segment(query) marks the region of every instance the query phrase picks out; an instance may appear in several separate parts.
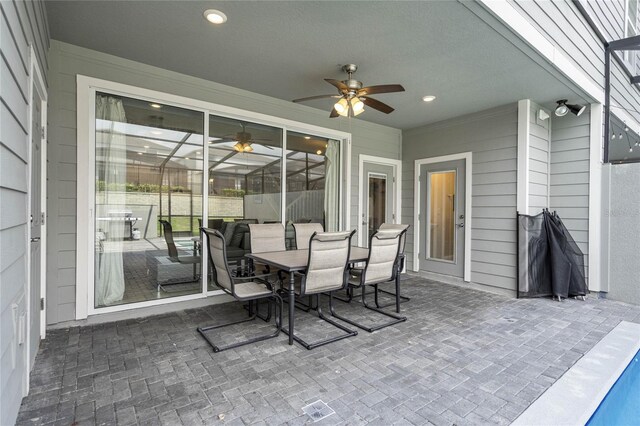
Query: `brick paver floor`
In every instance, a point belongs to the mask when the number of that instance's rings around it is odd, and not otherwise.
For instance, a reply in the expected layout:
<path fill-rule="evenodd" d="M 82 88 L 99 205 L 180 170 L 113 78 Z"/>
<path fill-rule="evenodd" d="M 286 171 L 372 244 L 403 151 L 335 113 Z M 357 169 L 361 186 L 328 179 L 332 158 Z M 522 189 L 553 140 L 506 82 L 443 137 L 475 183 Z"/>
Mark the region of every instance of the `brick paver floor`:
<path fill-rule="evenodd" d="M 31 392 L 22 403 L 18 424 L 186 424 L 299 424 L 312 423 L 301 408 L 317 400 L 325 401 L 336 413 L 317 424 L 457 424 L 508 424 L 621 320 L 640 322 L 640 307 L 591 297 L 587 301 L 567 300 L 561 303 L 545 299 L 516 299 L 439 283 L 410 276 L 403 281 L 403 289 L 413 299 L 402 307 L 409 321 L 370 334 L 361 330 L 357 336 L 309 351 L 298 345 L 287 346 L 286 336 L 215 354 L 196 331 L 196 326 L 225 320 L 244 313 L 238 304 L 228 304 L 100 325 L 49 331 L 41 346 L 31 378 Z M 310 314 L 298 310 L 296 327 L 308 339 L 335 332 Z M 265 322 L 247 323 L 219 335 L 226 341 L 249 329 L 265 331 Z M 340 314 L 379 320 L 358 306 L 337 302 Z"/>

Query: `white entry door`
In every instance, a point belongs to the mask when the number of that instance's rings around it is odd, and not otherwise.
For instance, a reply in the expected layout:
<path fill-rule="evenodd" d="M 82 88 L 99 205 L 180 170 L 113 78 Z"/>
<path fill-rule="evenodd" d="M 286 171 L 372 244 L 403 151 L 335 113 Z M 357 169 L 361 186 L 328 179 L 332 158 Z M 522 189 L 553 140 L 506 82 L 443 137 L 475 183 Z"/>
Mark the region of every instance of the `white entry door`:
<path fill-rule="evenodd" d="M 34 87 L 32 103 L 31 162 L 30 191 L 31 198 L 30 213 L 30 279 L 29 288 L 30 301 L 28 325 L 29 329 L 29 366 L 33 365 L 39 346 L 41 334 L 41 253 L 42 249 L 41 238 L 41 231 L 43 216 L 41 197 L 42 167 L 42 100 L 37 90 Z"/>
<path fill-rule="evenodd" d="M 391 165 L 369 162 L 364 161 L 362 167 L 362 185 L 360 189 L 361 205 L 359 233 L 359 237 L 360 245 L 364 247 L 368 246 L 369 239 L 378 229 L 382 223 L 396 223 L 395 210 L 396 181 L 395 174 L 395 167 Z"/>
<path fill-rule="evenodd" d="M 420 165 L 420 201 L 419 210 L 420 234 L 419 266 L 422 271 L 438 273 L 462 278 L 464 274 L 465 234 L 465 192 L 466 180 L 465 160 L 456 160 L 437 163 L 426 164 Z"/>

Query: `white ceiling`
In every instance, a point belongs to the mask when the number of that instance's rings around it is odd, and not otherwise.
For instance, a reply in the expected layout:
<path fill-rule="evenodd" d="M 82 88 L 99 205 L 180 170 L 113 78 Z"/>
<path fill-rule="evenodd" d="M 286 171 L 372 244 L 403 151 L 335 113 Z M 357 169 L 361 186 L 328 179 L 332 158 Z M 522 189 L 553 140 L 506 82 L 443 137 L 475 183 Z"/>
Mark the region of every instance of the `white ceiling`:
<path fill-rule="evenodd" d="M 469 10 L 464 4 L 454 1 L 427 2 L 291 1 L 284 2 L 250 1 L 47 1 L 46 5 L 52 37 L 58 40 L 205 79 L 286 100 L 335 91 L 323 78 L 345 79 L 339 65 L 356 62 L 360 70 L 354 75 L 366 85 L 398 83 L 405 87 L 405 93 L 376 95 L 376 98 L 395 107 L 396 111 L 388 115 L 369 109 L 357 118 L 403 129 L 407 129 L 526 98 L 547 105 L 557 99 L 582 100 L 563 81 L 562 77 L 550 74 Z M 202 16 L 203 10 L 215 7 L 228 15 L 228 22 L 220 26 L 212 26 Z M 328 99 L 308 102 L 308 106 L 329 111 L 333 102 Z M 421 101 L 422 95 L 437 95 L 437 100 L 428 104 Z"/>

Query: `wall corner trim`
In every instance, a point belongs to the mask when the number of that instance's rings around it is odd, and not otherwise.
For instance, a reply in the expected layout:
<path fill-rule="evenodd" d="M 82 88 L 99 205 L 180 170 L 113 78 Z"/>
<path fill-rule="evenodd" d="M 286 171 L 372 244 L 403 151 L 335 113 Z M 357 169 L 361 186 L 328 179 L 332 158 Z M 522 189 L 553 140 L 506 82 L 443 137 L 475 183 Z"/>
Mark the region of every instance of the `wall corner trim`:
<path fill-rule="evenodd" d="M 530 135 L 530 113 L 531 101 L 528 99 L 518 101 L 517 142 L 517 209 L 520 214 L 529 214 L 529 183 L 530 179 L 529 172 L 529 157 Z"/>
<path fill-rule="evenodd" d="M 589 205 L 588 244 L 589 248 L 588 261 L 589 268 L 588 275 L 588 286 L 590 291 L 608 291 L 607 285 L 602 283 L 601 276 L 602 258 L 601 254 L 602 248 L 602 176 L 603 168 L 602 161 L 603 121 L 603 104 L 591 104 L 590 109 L 590 132 L 589 171 Z"/>

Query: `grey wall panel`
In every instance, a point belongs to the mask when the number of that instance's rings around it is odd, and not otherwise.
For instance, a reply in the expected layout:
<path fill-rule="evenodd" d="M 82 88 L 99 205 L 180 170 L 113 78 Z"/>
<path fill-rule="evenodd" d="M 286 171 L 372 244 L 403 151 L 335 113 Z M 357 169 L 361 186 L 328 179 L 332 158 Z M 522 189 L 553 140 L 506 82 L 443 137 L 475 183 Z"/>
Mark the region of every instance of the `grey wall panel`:
<path fill-rule="evenodd" d="M 604 247 L 603 254 L 609 263 L 603 271 L 609 287 L 607 297 L 612 299 L 631 303 L 640 304 L 640 276 L 637 269 L 640 264 L 640 192 L 638 188 L 640 184 L 640 163 L 619 165 L 606 165 L 603 171 L 605 184 L 603 188 L 603 215 L 604 229 L 608 231 L 604 236 Z"/>
<path fill-rule="evenodd" d="M 515 290 L 515 275 L 516 232 L 515 228 L 517 171 L 517 106 L 516 103 L 403 132 L 403 213 L 402 222 L 410 224 L 407 241 L 408 268 L 413 270 L 414 237 L 413 195 L 415 186 L 414 177 L 414 160 L 471 151 L 473 155 L 472 196 L 471 280 L 475 283 L 503 289 Z"/>
<path fill-rule="evenodd" d="M 563 117 L 552 116 L 551 151 L 551 169 L 550 209 L 557 211 L 575 240 L 585 255 L 585 262 L 588 268 L 589 179 L 589 170 L 590 136 L 589 138 L 590 118 L 589 112 L 585 112 L 579 117 L 569 114 Z"/>
<path fill-rule="evenodd" d="M 401 134 L 399 130 L 358 120 L 330 119 L 328 112 L 321 112 L 315 109 L 184 75 L 63 43 L 52 41 L 50 55 L 50 120 L 52 124 L 49 134 L 52 154 L 50 158 L 49 175 L 51 182 L 49 188 L 50 223 L 52 231 L 49 236 L 48 275 L 51 279 L 47 294 L 48 324 L 75 319 L 75 299 L 69 296 L 75 293 L 75 227 L 76 177 L 74 173 L 76 161 L 76 75 L 83 75 L 215 103 L 351 133 L 353 138 L 351 162 L 351 228 L 357 227 L 358 185 L 358 155 L 363 154 L 399 159 L 401 155 Z M 366 114 L 378 114 L 372 110 Z"/>
<path fill-rule="evenodd" d="M 24 377 L 29 373 L 24 354 L 25 346 L 16 344 L 18 337 L 13 328 L 13 306 L 17 307 L 17 318 L 27 313 L 27 274 L 28 196 L 27 192 L 29 151 L 30 71 L 30 44 L 34 47 L 43 77 L 47 78 L 47 57 L 49 34 L 43 7 L 40 2 L 2 1 L 0 5 L 0 100 L 0 302 L 0 376 L 2 380 L 0 386 L 0 424 L 14 424 L 21 401 Z"/>

